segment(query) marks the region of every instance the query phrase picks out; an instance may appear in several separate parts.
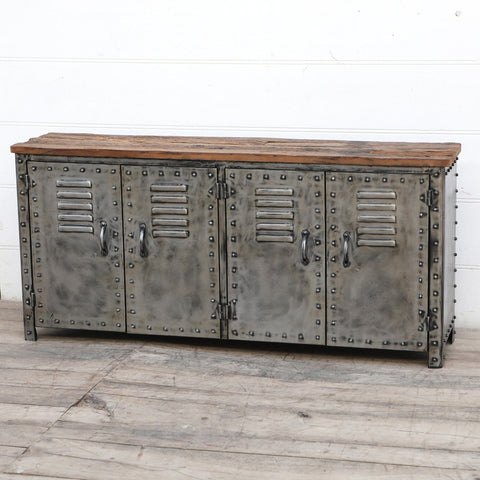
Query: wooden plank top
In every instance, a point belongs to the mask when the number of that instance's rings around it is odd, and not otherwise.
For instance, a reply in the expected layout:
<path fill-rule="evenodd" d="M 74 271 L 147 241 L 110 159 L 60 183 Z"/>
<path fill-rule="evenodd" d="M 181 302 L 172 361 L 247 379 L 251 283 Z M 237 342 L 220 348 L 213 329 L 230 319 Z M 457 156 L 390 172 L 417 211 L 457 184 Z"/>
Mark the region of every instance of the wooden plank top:
<path fill-rule="evenodd" d="M 461 150 L 461 145 L 457 143 L 370 142 L 358 141 L 304 140 L 266 138 L 142 136 L 49 133 L 22 143 L 15 144 L 11 148 L 12 153 L 63 156 L 167 159 L 264 162 L 357 165 L 380 166 L 427 167 L 448 167 L 453 164 Z"/>

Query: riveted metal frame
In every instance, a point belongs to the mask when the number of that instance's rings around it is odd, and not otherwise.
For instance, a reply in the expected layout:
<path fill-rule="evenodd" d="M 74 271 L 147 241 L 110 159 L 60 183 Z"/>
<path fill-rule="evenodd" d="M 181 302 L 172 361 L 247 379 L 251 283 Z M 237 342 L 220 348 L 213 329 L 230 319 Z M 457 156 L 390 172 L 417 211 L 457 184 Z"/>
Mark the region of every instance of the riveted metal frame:
<path fill-rule="evenodd" d="M 37 334 L 35 326 L 35 315 L 34 311 L 35 301 L 35 293 L 33 289 L 32 267 L 31 254 L 30 219 L 29 189 L 30 183 L 27 171 L 27 163 L 29 159 L 29 155 L 15 154 L 16 169 L 18 208 L 20 246 L 21 264 L 22 293 L 23 309 L 24 329 L 25 339 L 33 341 L 37 340 Z"/>
<path fill-rule="evenodd" d="M 447 170 L 438 168 L 430 177 L 430 186 L 432 193 L 430 224 L 430 256 L 429 260 L 430 282 L 429 300 L 430 304 L 430 318 L 428 360 L 428 367 L 433 368 L 439 368 L 443 366 L 444 356 L 444 347 L 449 338 L 454 335 L 454 306 L 455 244 L 455 226 L 456 164 Z"/>

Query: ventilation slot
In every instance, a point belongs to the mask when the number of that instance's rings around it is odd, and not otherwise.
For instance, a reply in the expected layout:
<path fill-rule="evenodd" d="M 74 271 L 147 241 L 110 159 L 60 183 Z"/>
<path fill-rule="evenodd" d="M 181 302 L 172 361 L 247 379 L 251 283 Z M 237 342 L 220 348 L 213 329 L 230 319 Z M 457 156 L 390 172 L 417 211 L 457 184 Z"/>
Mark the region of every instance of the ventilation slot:
<path fill-rule="evenodd" d="M 92 184 L 91 180 L 83 179 L 71 179 L 65 178 L 56 181 L 56 198 L 58 199 L 57 206 L 58 231 L 64 233 L 94 233 L 93 201 Z"/>
<path fill-rule="evenodd" d="M 178 204 L 188 205 L 190 198 L 184 193 L 188 191 L 188 185 L 182 184 L 152 184 L 149 190 L 154 193 L 151 198 L 152 227 L 156 227 L 152 231 L 153 238 L 160 238 L 164 237 L 171 238 L 188 238 L 191 232 L 184 227 L 189 227 L 189 209 L 185 206 L 178 206 Z M 161 206 L 154 206 L 157 204 L 161 204 Z"/>
<path fill-rule="evenodd" d="M 396 247 L 396 227 L 390 225 L 386 226 L 385 224 L 397 224 L 397 218 L 395 214 L 386 212 L 396 212 L 397 208 L 396 201 L 397 196 L 396 191 L 386 190 L 357 191 L 357 211 L 359 212 L 357 216 L 357 245 L 371 247 Z"/>
<path fill-rule="evenodd" d="M 255 188 L 255 195 L 262 198 L 255 199 L 256 236 L 256 242 L 279 242 L 294 243 L 294 200 L 291 198 L 271 198 L 274 197 L 291 197 L 295 194 L 293 188 L 287 187 L 275 187 L 269 188 L 265 187 Z"/>

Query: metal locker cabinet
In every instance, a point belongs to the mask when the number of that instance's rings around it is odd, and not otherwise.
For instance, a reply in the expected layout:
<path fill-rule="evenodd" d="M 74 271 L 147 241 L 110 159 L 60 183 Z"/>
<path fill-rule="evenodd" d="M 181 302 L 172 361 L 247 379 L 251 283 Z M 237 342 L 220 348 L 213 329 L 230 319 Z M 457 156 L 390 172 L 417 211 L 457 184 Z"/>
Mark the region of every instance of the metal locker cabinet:
<path fill-rule="evenodd" d="M 243 169 L 226 168 L 226 177 L 231 193 L 227 201 L 227 229 L 228 293 L 231 310 L 229 326 L 229 338 L 263 341 L 280 341 L 292 343 L 324 344 L 325 323 L 324 318 L 324 172 L 298 172 L 293 170 Z"/>
<path fill-rule="evenodd" d="M 36 321 L 39 326 L 121 331 L 125 331 L 124 308 L 123 249 L 120 171 L 118 167 L 101 164 L 76 164 L 60 162 L 29 162 L 28 171 L 30 186 L 30 224 L 34 305 Z"/>
<path fill-rule="evenodd" d="M 147 333 L 167 335 L 209 337 L 220 338 L 220 323 L 217 311 L 219 294 L 218 253 L 218 214 L 214 188 L 217 180 L 217 168 L 190 168 L 179 166 L 127 166 L 122 167 L 123 198 L 125 226 L 125 267 L 127 331 L 131 333 Z"/>

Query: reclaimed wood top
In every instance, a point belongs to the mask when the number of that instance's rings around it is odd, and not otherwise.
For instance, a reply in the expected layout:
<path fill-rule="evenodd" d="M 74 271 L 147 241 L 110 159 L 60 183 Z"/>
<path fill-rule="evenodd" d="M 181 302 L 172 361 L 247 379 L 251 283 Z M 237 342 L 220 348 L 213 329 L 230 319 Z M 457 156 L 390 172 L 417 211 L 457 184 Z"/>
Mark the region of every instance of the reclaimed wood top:
<path fill-rule="evenodd" d="M 234 161 L 357 165 L 379 166 L 448 167 L 453 164 L 461 149 L 461 145 L 457 143 L 366 142 L 357 141 L 303 140 L 264 138 L 183 137 L 163 136 L 134 136 L 49 133 L 22 143 L 15 144 L 11 148 L 12 153 L 47 155 L 129 158 Z"/>

